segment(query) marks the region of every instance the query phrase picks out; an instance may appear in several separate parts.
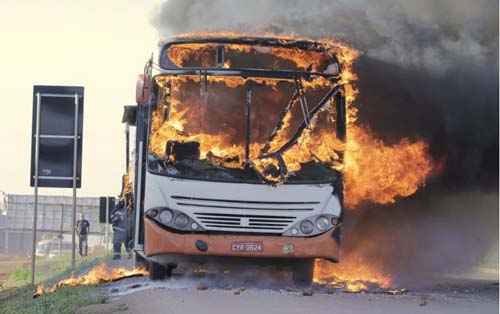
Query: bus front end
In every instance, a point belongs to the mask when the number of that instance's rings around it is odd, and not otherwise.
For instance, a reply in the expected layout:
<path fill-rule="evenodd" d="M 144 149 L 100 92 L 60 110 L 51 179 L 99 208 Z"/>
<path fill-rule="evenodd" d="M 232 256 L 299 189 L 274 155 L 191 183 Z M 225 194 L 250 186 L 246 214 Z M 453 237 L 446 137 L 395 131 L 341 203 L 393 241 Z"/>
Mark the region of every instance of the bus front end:
<path fill-rule="evenodd" d="M 138 118 L 135 199 L 137 215 L 136 248 L 147 258 L 201 255 L 264 258 L 280 258 L 312 262 L 315 257 L 338 262 L 342 211 L 342 169 L 346 122 L 345 96 L 341 78 L 341 66 L 335 54 L 335 48 L 327 43 L 294 39 L 241 37 L 201 37 L 187 36 L 173 39 L 162 46 L 157 63 L 151 62 L 147 68 L 139 89 L 142 96 L 138 108 Z"/>

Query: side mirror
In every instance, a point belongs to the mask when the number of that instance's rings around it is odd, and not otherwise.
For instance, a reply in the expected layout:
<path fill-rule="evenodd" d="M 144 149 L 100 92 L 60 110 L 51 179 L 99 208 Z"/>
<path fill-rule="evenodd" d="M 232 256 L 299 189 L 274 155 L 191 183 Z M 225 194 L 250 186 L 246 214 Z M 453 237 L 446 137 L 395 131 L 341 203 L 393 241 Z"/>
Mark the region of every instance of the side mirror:
<path fill-rule="evenodd" d="M 140 74 L 138 77 L 136 84 L 136 100 L 137 104 L 142 106 L 146 105 L 149 100 L 150 95 L 151 91 L 151 82 L 144 74 Z"/>

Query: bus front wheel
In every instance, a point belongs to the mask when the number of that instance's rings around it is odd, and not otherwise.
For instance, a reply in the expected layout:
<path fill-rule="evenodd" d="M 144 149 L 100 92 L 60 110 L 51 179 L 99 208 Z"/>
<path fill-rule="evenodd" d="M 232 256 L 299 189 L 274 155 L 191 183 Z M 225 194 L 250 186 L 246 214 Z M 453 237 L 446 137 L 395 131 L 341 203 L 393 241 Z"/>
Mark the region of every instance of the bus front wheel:
<path fill-rule="evenodd" d="M 292 261 L 292 267 L 293 281 L 296 286 L 303 287 L 309 287 L 312 283 L 313 279 L 314 267 L 314 259 L 303 259 L 297 260 Z"/>

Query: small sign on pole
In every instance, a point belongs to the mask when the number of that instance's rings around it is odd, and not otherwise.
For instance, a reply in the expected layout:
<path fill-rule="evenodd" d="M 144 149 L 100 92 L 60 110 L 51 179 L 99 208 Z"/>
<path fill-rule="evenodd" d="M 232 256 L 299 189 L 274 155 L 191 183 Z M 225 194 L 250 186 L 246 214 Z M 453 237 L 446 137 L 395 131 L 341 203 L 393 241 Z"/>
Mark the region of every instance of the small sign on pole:
<path fill-rule="evenodd" d="M 72 267 L 75 267 L 75 253 L 76 241 L 75 236 L 76 214 L 76 189 L 81 187 L 82 179 L 81 175 L 82 161 L 83 117 L 84 88 L 73 86 L 47 86 L 35 85 L 33 91 L 32 143 L 30 184 L 34 189 L 34 206 L 31 284 L 35 284 L 35 268 L 37 219 L 38 211 L 38 187 L 73 188 L 72 243 Z"/>
<path fill-rule="evenodd" d="M 111 220 L 111 214 L 115 208 L 115 198 L 113 197 L 100 197 L 99 218 L 99 222 L 105 224 L 105 249 L 107 254 L 109 250 L 109 224 Z"/>

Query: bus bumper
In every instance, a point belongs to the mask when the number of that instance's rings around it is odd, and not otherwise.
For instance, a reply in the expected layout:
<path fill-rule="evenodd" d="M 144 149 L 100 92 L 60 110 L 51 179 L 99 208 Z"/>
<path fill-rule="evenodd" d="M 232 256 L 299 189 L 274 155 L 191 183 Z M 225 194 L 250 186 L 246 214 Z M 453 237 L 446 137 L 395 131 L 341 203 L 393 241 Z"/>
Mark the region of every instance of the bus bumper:
<path fill-rule="evenodd" d="M 339 255 L 339 246 L 338 242 L 332 235 L 334 231 L 332 230 L 321 235 L 309 238 L 276 236 L 247 235 L 205 234 L 182 234 L 163 229 L 145 216 L 145 245 L 144 247 L 146 256 L 153 256 L 167 254 L 196 255 L 223 256 L 253 257 L 272 258 L 322 258 L 334 261 L 338 261 Z"/>

